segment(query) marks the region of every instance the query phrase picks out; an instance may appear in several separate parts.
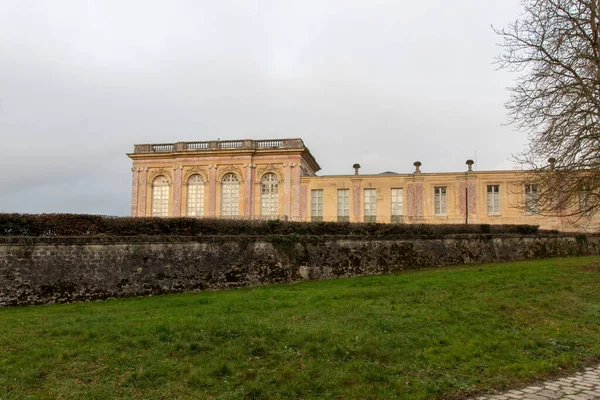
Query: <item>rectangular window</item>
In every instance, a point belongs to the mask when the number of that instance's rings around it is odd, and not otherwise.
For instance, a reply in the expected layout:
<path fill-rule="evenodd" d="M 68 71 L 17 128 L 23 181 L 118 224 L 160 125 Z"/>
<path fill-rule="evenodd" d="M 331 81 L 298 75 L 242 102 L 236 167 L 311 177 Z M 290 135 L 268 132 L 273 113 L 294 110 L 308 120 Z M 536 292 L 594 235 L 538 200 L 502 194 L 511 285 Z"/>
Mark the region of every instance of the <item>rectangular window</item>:
<path fill-rule="evenodd" d="M 583 214 L 591 214 L 593 210 L 593 202 L 592 193 L 589 187 L 585 186 L 579 191 L 578 196 L 579 208 L 579 212 Z"/>
<path fill-rule="evenodd" d="M 487 185 L 487 203 L 488 215 L 501 215 L 500 204 L 500 198 L 499 185 Z"/>
<path fill-rule="evenodd" d="M 536 184 L 525 185 L 525 211 L 526 215 L 531 215 L 539 213 L 538 192 L 538 188 Z"/>
<path fill-rule="evenodd" d="M 391 223 L 404 223 L 403 200 L 403 188 L 391 188 Z"/>
<path fill-rule="evenodd" d="M 323 221 L 323 189 L 316 189 L 311 191 L 311 221 Z"/>
<path fill-rule="evenodd" d="M 338 222 L 349 222 L 349 189 L 338 189 L 337 194 L 337 214 Z"/>
<path fill-rule="evenodd" d="M 444 187 L 434 187 L 434 215 L 439 216 L 447 216 L 447 187 L 443 186 Z"/>
<path fill-rule="evenodd" d="M 364 189 L 364 222 L 376 222 L 376 189 L 368 188 L 370 189 Z"/>

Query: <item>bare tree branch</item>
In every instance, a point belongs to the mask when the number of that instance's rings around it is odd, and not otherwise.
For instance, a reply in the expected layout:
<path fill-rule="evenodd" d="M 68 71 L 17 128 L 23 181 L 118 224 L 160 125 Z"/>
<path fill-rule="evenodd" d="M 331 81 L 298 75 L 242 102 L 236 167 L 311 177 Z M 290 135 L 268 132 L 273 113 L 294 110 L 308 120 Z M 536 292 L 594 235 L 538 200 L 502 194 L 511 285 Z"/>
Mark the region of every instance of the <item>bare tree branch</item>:
<path fill-rule="evenodd" d="M 528 133 L 529 143 L 528 148 L 516 157 L 526 172 L 523 183 L 528 185 L 529 201 L 535 187 L 536 211 L 546 215 L 576 216 L 583 218 L 594 214 L 600 206 L 600 18 L 597 0 L 522 0 L 524 11 L 521 17 L 504 29 L 493 29 L 504 41 L 500 44 L 504 51 L 496 60 L 500 68 L 520 73 L 513 86 L 509 88 L 511 94 L 506 106 L 510 123 Z"/>

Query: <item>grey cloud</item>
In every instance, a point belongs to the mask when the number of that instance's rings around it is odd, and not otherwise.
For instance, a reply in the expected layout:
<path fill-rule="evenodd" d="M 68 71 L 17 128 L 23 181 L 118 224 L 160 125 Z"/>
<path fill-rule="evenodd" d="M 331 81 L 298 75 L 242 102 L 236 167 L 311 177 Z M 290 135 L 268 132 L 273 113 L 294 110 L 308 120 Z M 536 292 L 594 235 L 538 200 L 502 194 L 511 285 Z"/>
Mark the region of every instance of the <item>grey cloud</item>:
<path fill-rule="evenodd" d="M 122 215 L 128 213 L 130 197 L 130 161 L 125 155 L 135 143 L 244 138 L 302 137 L 327 174 L 350 174 L 353 162 L 361 162 L 363 173 L 412 172 L 412 162 L 419 158 L 425 171 L 463 170 L 465 160 L 478 154 L 478 169 L 493 169 L 522 148 L 525 136 L 501 125 L 505 120 L 504 103 L 512 76 L 495 70 L 491 60 L 499 51 L 489 24 L 504 25 L 519 14 L 518 0 L 477 1 L 471 0 L 415 2 L 394 0 L 270 1 L 177 1 L 7 0 L 0 15 L 0 169 L 0 212 L 87 212 Z"/>

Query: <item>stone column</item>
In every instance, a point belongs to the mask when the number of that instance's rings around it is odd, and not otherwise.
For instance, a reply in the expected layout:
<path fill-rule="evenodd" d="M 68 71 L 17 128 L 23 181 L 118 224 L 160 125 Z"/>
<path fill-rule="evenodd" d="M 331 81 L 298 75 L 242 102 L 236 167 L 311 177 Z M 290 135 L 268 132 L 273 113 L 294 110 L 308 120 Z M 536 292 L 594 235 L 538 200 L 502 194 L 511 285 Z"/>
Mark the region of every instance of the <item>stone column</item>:
<path fill-rule="evenodd" d="M 301 163 L 297 163 L 293 165 L 293 169 L 292 173 L 293 177 L 292 200 L 292 205 L 293 209 L 292 216 L 292 220 L 300 220 L 300 194 L 301 172 Z"/>
<path fill-rule="evenodd" d="M 135 218 L 138 214 L 138 185 L 139 187 L 138 177 L 139 173 L 137 168 L 133 168 L 131 169 L 132 173 L 132 188 L 131 211 L 131 216 Z"/>
<path fill-rule="evenodd" d="M 283 163 L 284 173 L 284 195 L 283 193 L 284 201 L 284 214 L 286 218 L 289 218 L 291 211 L 291 169 L 292 163 Z"/>
<path fill-rule="evenodd" d="M 177 217 L 181 215 L 181 210 L 182 188 L 182 172 L 183 166 L 176 166 L 172 168 L 174 172 L 173 177 L 174 180 L 173 185 L 173 199 L 172 216 Z"/>
<path fill-rule="evenodd" d="M 244 204 L 245 205 L 244 212 L 244 217 L 254 217 L 254 199 L 255 173 L 256 165 L 251 163 L 244 165 L 245 169 L 245 181 Z"/>
<path fill-rule="evenodd" d="M 216 217 L 216 179 L 217 165 L 208 165 L 209 173 L 209 179 L 208 202 L 208 216 L 212 217 Z"/>
<path fill-rule="evenodd" d="M 352 222 L 360 222 L 361 204 L 361 193 L 360 191 L 362 179 L 352 179 L 352 211 L 353 209 L 352 216 Z"/>
<path fill-rule="evenodd" d="M 149 216 L 146 206 L 147 190 L 148 185 L 147 180 L 147 174 L 148 168 L 138 168 L 139 173 L 139 207 L 138 216 L 144 217 Z"/>

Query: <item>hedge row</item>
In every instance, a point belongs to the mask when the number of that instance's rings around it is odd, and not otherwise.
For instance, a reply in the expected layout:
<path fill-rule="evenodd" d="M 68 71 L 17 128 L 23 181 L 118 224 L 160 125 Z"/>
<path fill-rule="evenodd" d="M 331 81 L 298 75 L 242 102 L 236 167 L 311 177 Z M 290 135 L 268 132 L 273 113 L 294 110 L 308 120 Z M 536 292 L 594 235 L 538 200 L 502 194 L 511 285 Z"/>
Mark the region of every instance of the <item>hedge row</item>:
<path fill-rule="evenodd" d="M 373 235 L 390 236 L 435 236 L 457 234 L 534 234 L 538 232 L 538 226 L 529 225 L 445 224 L 398 224 L 364 223 L 311 222 L 259 221 L 236 219 L 174 218 L 151 218 L 111 217 L 96 215 L 74 214 L 0 214 L 0 236 L 94 236 L 98 235 L 119 236 L 132 236 L 139 235 L 162 236 L 232 235 L 260 235 L 283 234 L 316 235 L 352 235 L 369 236 Z"/>

